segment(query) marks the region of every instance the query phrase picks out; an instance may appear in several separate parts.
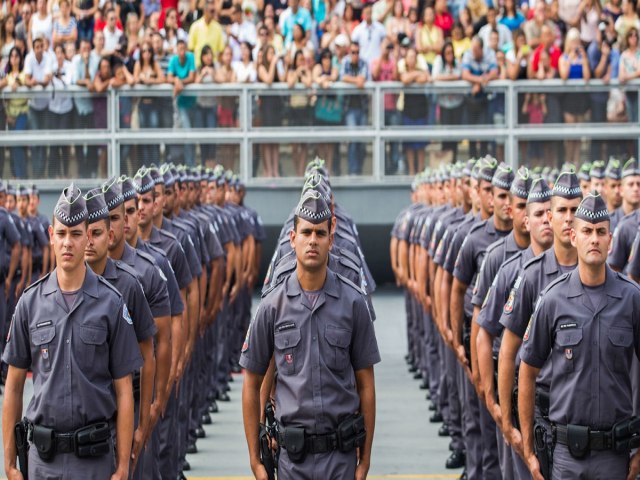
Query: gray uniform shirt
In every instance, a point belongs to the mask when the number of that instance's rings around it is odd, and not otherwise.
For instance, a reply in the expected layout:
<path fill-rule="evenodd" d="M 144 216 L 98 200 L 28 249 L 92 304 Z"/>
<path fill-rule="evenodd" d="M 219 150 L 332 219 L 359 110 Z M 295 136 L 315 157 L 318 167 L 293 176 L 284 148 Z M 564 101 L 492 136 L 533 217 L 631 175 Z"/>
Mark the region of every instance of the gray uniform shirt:
<path fill-rule="evenodd" d="M 193 276 L 189 267 L 184 250 L 175 236 L 164 230 L 160 230 L 153 226 L 151 232 L 148 243 L 159 248 L 165 252 L 173 270 L 180 290 L 185 288 L 193 281 Z"/>
<path fill-rule="evenodd" d="M 632 415 L 631 372 L 632 357 L 640 352 L 640 287 L 607 267 L 604 289 L 605 299 L 599 306 L 594 308 L 589 301 L 577 269 L 562 276 L 548 286 L 542 295 L 524 337 L 522 360 L 536 368 L 542 368 L 551 353 L 550 420 L 561 425 L 572 424 L 588 426 L 596 430 L 609 429 L 616 422 Z"/>
<path fill-rule="evenodd" d="M 174 272 L 164 251 L 138 238 L 135 250 L 126 244 L 125 249 L 126 251 L 129 247 L 134 253 L 138 252 L 143 254 L 142 257 L 154 262 L 159 268 L 158 274 L 161 279 L 165 279 L 170 307 L 170 315 L 173 316 L 181 315 L 185 308 L 180 295 L 180 289 Z"/>
<path fill-rule="evenodd" d="M 83 285 L 72 308 L 68 310 L 57 280 L 57 269 L 28 288 L 19 300 L 10 329 L 9 339 L 3 357 L 5 363 L 23 369 L 31 368 L 33 372 L 34 394 L 27 409 L 26 416 L 32 422 L 50 427 L 60 432 L 68 432 L 94 422 L 111 419 L 117 410 L 113 380 L 124 377 L 142 366 L 142 360 L 130 316 L 121 295 L 105 280 L 95 274 L 87 267 Z"/>
<path fill-rule="evenodd" d="M 333 432 L 344 415 L 359 411 L 360 400 L 356 389 L 354 372 L 378 363 L 380 358 L 373 324 L 361 291 L 349 281 L 328 270 L 325 283 L 313 308 L 302 290 L 296 274 L 291 275 L 264 296 L 250 325 L 242 351 L 240 365 L 252 372 L 264 374 L 273 355 L 278 374 L 276 389 L 276 414 L 282 425 L 303 427 L 310 435 Z"/>
<path fill-rule="evenodd" d="M 626 272 L 627 263 L 631 252 L 631 248 L 636 235 L 637 230 L 640 223 L 640 211 L 637 210 L 622 218 L 618 224 L 613 234 L 613 238 L 611 250 L 608 256 L 608 264 Z"/>

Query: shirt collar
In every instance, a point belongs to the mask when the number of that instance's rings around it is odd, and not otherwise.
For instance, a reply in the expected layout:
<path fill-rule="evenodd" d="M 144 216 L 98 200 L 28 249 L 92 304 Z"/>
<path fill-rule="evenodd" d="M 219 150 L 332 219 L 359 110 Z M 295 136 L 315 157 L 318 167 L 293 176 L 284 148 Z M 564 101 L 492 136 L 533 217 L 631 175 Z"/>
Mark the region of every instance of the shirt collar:
<path fill-rule="evenodd" d="M 97 276 L 85 262 L 86 273 L 83 284 L 80 290 L 81 291 L 95 298 L 98 298 L 98 280 Z M 57 277 L 57 267 L 49 276 L 43 286 L 43 294 L 48 295 L 57 292 L 61 292 Z"/>
<path fill-rule="evenodd" d="M 605 264 L 606 272 L 606 277 L 604 286 L 605 294 L 608 296 L 621 299 L 622 297 L 616 282 L 616 274 L 609 266 Z M 578 267 L 576 267 L 570 274 L 567 296 L 569 298 L 577 297 L 582 295 L 585 293 L 583 284 L 580 279 Z"/>

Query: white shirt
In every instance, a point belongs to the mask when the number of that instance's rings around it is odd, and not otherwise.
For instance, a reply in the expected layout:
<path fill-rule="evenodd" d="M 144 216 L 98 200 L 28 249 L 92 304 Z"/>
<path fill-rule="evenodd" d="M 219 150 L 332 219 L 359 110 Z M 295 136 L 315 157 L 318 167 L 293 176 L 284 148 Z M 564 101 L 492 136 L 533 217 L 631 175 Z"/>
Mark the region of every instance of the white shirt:
<path fill-rule="evenodd" d="M 352 34 L 352 42 L 358 42 L 360 49 L 360 58 L 365 61 L 370 65 L 374 59 L 380 57 L 381 53 L 381 45 L 382 41 L 386 36 L 386 31 L 384 27 L 380 22 L 374 21 L 370 25 L 363 21 L 363 22 L 356 26 Z"/>
<path fill-rule="evenodd" d="M 40 82 L 44 81 L 45 77 L 51 73 L 51 64 L 49 56 L 43 53 L 42 60 L 38 62 L 33 51 L 25 56 L 24 71 L 25 75 L 30 76 L 36 81 Z M 43 110 L 47 108 L 49 99 L 45 97 L 35 97 L 30 100 L 30 106 L 36 110 Z"/>
<path fill-rule="evenodd" d="M 245 41 L 253 45 L 257 45 L 257 34 L 255 25 L 251 22 L 244 20 L 241 24 L 235 23 L 231 25 L 230 29 L 233 36 L 229 35 L 228 38 L 228 44 L 231 46 L 233 54 L 232 59 L 238 61 L 241 59 L 241 43 Z"/>
<path fill-rule="evenodd" d="M 499 44 L 498 46 L 501 50 L 505 45 L 509 45 L 512 41 L 512 36 L 511 32 L 508 27 L 502 24 L 496 24 L 496 29 L 498 33 L 499 37 Z M 478 36 L 483 40 L 485 49 L 489 47 L 490 36 L 493 29 L 495 29 L 489 24 L 487 24 L 481 28 L 478 33 Z"/>
<path fill-rule="evenodd" d="M 237 82 L 242 83 L 251 83 L 256 82 L 257 77 L 257 73 L 253 62 L 249 62 L 246 66 L 242 61 L 236 61 L 232 63 L 232 67 L 236 75 Z"/>
<path fill-rule="evenodd" d="M 104 50 L 108 52 L 114 51 L 118 46 L 120 37 L 124 34 L 117 27 L 113 33 L 105 26 L 103 30 L 104 38 L 105 36 L 105 41 Z"/>
<path fill-rule="evenodd" d="M 73 100 L 71 95 L 67 94 L 62 94 L 61 91 L 66 89 L 73 81 L 73 71 L 71 62 L 65 60 L 61 68 L 58 67 L 57 59 L 52 65 L 52 74 L 53 72 L 52 84 L 56 91 L 55 93 L 49 101 L 48 107 L 51 112 L 58 114 L 64 114 L 70 112 L 73 108 Z"/>

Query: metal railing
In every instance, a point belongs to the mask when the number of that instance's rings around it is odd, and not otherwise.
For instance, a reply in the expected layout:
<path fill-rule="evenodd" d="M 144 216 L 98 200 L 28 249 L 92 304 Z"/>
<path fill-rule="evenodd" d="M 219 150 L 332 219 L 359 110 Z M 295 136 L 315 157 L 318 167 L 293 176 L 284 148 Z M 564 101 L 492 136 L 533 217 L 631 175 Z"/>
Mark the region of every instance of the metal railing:
<path fill-rule="evenodd" d="M 106 128 L 80 124 L 69 130 L 46 129 L 15 131 L 6 130 L 0 133 L 0 147 L 6 147 L 11 157 L 13 147 L 28 149 L 40 146 L 73 145 L 74 151 L 92 145 L 107 149 L 107 175 L 126 173 L 137 165 L 173 151 L 186 157 L 185 148 L 194 150 L 193 158 L 202 161 L 218 147 L 229 147 L 216 159 L 236 169 L 248 184 L 266 185 L 273 180 L 260 178 L 260 154 L 262 145 L 279 144 L 284 156 L 288 156 L 292 144 L 308 144 L 309 159 L 319 143 L 336 145 L 344 166 L 349 143 L 364 143 L 365 163 L 362 174 L 345 178 L 336 175 L 336 181 L 352 185 L 393 184 L 408 182 L 408 175 L 391 175 L 387 169 L 390 145 L 445 142 L 496 142 L 502 146 L 505 160 L 515 166 L 523 162 L 522 143 L 597 140 L 616 142 L 624 141 L 637 153 L 640 134 L 638 119 L 640 80 L 626 84 L 576 81 L 548 80 L 544 81 L 494 81 L 488 87 L 480 110 L 474 113 L 463 102 L 463 115 L 457 124 L 443 125 L 436 120 L 444 107 L 435 107 L 443 96 L 469 96 L 470 88 L 467 82 L 436 82 L 421 86 L 406 87 L 396 82 L 367 83 L 363 90 L 337 82 L 329 90 L 290 88 L 283 84 L 267 87 L 261 84 L 189 85 L 181 98 L 193 104 L 184 108 L 189 116 L 197 110 L 217 109 L 218 113 L 225 109 L 225 125 L 217 118 L 215 128 L 194 124 L 187 128 L 180 127 L 180 116 L 169 85 L 127 87 L 109 90 L 103 94 L 92 94 L 74 85 L 63 90 L 21 88 L 14 93 L 6 89 L 1 93 L 3 101 L 68 95 L 74 98 L 106 98 Z M 527 124 L 521 111 L 524 96 L 531 93 L 545 95 L 560 106 L 553 119 L 548 117 L 543 124 Z M 568 98 L 574 98 L 574 104 L 597 99 L 599 113 L 578 123 L 568 124 L 563 121 L 564 104 Z M 629 116 L 627 121 L 615 123 L 602 116 L 610 91 L 623 91 Z M 341 99 L 342 117 L 335 123 L 319 120 L 317 107 L 319 100 L 328 98 Z M 423 95 L 429 104 L 423 124 L 412 121 L 389 121 L 390 112 L 401 118 Z M 166 119 L 149 127 L 142 120 L 141 105 L 144 101 L 152 105 Z M 345 124 L 345 111 L 355 106 L 364 108 L 364 125 L 351 127 Z M 46 171 L 30 173 L 45 185 L 57 186 L 64 181 L 50 178 Z M 302 99 L 305 118 L 304 126 L 298 126 L 294 103 L 299 106 Z M 291 180 L 281 179 L 277 181 L 296 183 L 294 167 L 286 167 Z M 403 112 L 397 111 L 399 95 L 406 99 Z M 565 159 L 553 157 L 552 162 L 559 164 Z M 152 146 L 151 151 L 143 150 L 142 146 Z M 270 116 L 275 113 L 277 117 L 275 124 Z M 132 122 L 137 108 L 138 120 Z"/>

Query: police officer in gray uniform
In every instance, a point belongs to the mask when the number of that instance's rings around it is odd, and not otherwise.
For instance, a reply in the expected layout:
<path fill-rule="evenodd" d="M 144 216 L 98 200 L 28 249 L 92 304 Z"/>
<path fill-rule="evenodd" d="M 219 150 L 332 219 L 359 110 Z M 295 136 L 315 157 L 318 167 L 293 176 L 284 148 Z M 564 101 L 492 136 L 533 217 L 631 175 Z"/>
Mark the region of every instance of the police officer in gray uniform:
<path fill-rule="evenodd" d="M 278 470 L 279 479 L 352 478 L 365 478 L 369 468 L 375 418 L 375 391 L 373 365 L 380 361 L 373 325 L 362 293 L 357 287 L 327 268 L 327 256 L 332 243 L 330 210 L 318 192 L 309 191 L 300 201 L 291 238 L 298 261 L 297 272 L 265 294 L 248 330 L 240 362 L 246 370 L 243 392 L 243 413 L 251 466 L 257 479 L 267 479 L 266 472 L 260 462 L 258 443 L 258 432 L 260 416 L 260 389 L 263 377 L 273 356 L 278 374 L 275 390 L 276 418 L 280 425 L 279 445 L 281 449 Z M 354 422 L 354 435 L 338 433 L 345 422 Z M 356 444 L 359 448 L 359 460 L 356 456 Z"/>
<path fill-rule="evenodd" d="M 571 243 L 570 236 L 574 215 L 582 198 L 582 194 L 577 176 L 571 171 L 560 174 L 552 190 L 550 220 L 554 236 L 554 243 L 552 248 L 525 263 L 516 280 L 504 306 L 500 321 L 505 328 L 502 339 L 499 356 L 499 391 L 507 393 L 513 390 L 517 369 L 517 353 L 525 333 L 527 323 L 533 312 L 538 297 L 544 288 L 561 275 L 574 269 L 577 261 L 577 253 Z M 549 465 L 543 467 L 546 471 L 551 464 L 549 454 L 551 435 L 548 420 L 549 379 L 544 373 L 538 380 L 538 390 L 536 394 L 536 428 L 539 439 L 538 444 L 540 457 Z M 501 408 L 507 411 L 511 409 L 511 396 L 503 396 Z M 505 435 L 507 439 L 518 437 L 518 433 L 505 427 Z"/>
<path fill-rule="evenodd" d="M 132 471 L 135 471 L 143 445 L 151 432 L 150 412 L 152 403 L 156 366 L 153 338 L 157 331 L 153 316 L 143 292 L 142 287 L 136 276 L 135 270 L 122 261 L 114 261 L 108 257 L 108 247 L 114 235 L 110 229 L 109 213 L 101 187 L 88 191 L 85 197 L 88 213 L 88 242 L 85 251 L 85 259 L 93 271 L 104 278 L 120 292 L 134 321 L 134 328 L 144 363 L 141 372 L 135 372 L 133 379 L 135 422 L 134 441 L 132 449 Z"/>
<path fill-rule="evenodd" d="M 9 479 L 22 478 L 16 467 L 14 426 L 20 419 L 24 383 L 29 367 L 34 373 L 34 394 L 26 413 L 33 443 L 29 451 L 28 467 L 31 478 L 100 479 L 128 479 L 133 429 L 133 407 L 132 372 L 141 367 L 142 362 L 131 317 L 121 295 L 105 280 L 95 274 L 84 262 L 84 253 L 87 242 L 87 209 L 80 190 L 72 184 L 64 190 L 54 210 L 54 220 L 50 232 L 58 268 L 27 289 L 17 305 L 3 359 L 10 366 L 3 409 L 3 439 L 5 450 L 5 469 Z M 116 451 L 111 439 L 115 428 Z"/>
<path fill-rule="evenodd" d="M 602 195 L 606 202 L 609 211 L 611 223 L 611 231 L 614 231 L 616 226 L 622 215 L 619 209 L 622 204 L 621 188 L 622 170 L 622 165 L 618 159 L 611 157 L 607 165 L 605 172 L 605 181 Z"/>
<path fill-rule="evenodd" d="M 608 257 L 608 263 L 615 270 L 625 273 L 629 257 L 631 252 L 631 248 L 637 229 L 640 224 L 640 213 L 638 209 L 640 206 L 640 167 L 636 159 L 631 159 L 625 163 L 622 172 L 621 190 L 623 201 L 620 215 L 625 215 L 620 218 L 616 227 L 613 231 L 613 238 L 611 251 Z"/>
<path fill-rule="evenodd" d="M 525 454 L 531 471 L 536 480 L 541 477 L 537 459 L 533 450 L 533 417 L 536 378 L 544 364 L 551 364 L 549 419 L 552 425 L 554 450 L 552 479 L 634 479 L 640 471 L 640 451 L 629 461 L 629 433 L 618 431 L 615 437 L 612 429 L 617 423 L 628 419 L 632 412 L 630 368 L 632 356 L 640 356 L 640 287 L 606 265 L 606 257 L 611 238 L 607 206 L 601 196 L 595 192 L 584 199 L 576 212 L 570 241 L 578 251 L 578 268 L 559 277 L 543 291 L 524 336 L 518 395 Z"/>

